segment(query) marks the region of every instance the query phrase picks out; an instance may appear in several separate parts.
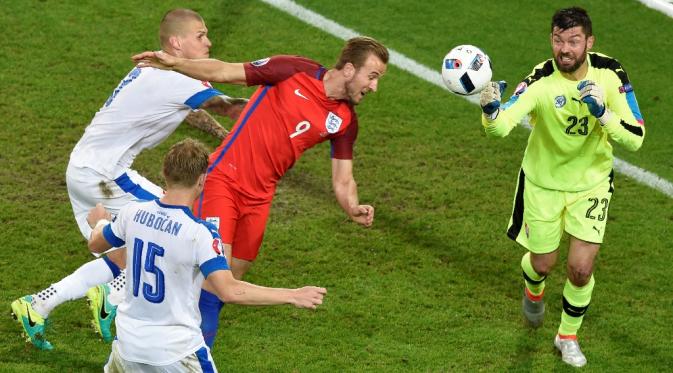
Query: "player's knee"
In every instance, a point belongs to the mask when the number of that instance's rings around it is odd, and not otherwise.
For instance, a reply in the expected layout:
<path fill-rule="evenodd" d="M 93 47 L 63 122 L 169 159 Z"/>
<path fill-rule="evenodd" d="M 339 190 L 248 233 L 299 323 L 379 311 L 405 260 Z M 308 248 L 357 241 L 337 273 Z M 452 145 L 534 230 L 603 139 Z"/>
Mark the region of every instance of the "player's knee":
<path fill-rule="evenodd" d="M 579 287 L 586 285 L 590 281 L 592 274 L 592 268 L 590 265 L 574 264 L 570 264 L 568 267 L 568 277 L 571 283 L 576 286 Z"/>
<path fill-rule="evenodd" d="M 542 264 L 533 265 L 533 267 L 536 273 L 541 276 L 546 276 L 550 273 L 553 266 L 546 263 L 540 263 Z"/>
<path fill-rule="evenodd" d="M 557 258 L 558 254 L 557 250 L 549 253 L 543 254 L 536 254 L 531 252 L 531 263 L 535 272 L 541 276 L 547 276 L 551 271 L 556 263 Z"/>
<path fill-rule="evenodd" d="M 532 262 L 533 268 L 538 275 L 543 276 L 547 276 L 551 271 L 552 270 L 555 263 L 553 260 L 549 260 L 546 258 L 533 258 Z"/>

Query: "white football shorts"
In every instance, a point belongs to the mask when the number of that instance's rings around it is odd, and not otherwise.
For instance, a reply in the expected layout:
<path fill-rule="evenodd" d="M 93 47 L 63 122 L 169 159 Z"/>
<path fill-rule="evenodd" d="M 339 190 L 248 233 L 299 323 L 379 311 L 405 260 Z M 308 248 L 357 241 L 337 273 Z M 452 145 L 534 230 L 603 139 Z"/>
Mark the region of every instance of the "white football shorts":
<path fill-rule="evenodd" d="M 99 202 L 115 217 L 121 207 L 132 201 L 159 199 L 164 193 L 163 189 L 145 178 L 132 169 L 128 169 L 120 176 L 113 181 L 92 169 L 84 167 L 77 167 L 69 164 L 66 173 L 67 188 L 74 215 L 80 230 L 85 239 L 89 240 L 92 230 L 86 220 L 88 213 Z"/>
<path fill-rule="evenodd" d="M 205 345 L 195 352 L 172 364 L 159 366 L 152 365 L 125 360 L 119 353 L 118 340 L 114 340 L 112 344 L 112 350 L 109 359 L 104 368 L 104 373 L 165 373 L 210 372 L 217 373 L 216 367 L 209 350 Z"/>

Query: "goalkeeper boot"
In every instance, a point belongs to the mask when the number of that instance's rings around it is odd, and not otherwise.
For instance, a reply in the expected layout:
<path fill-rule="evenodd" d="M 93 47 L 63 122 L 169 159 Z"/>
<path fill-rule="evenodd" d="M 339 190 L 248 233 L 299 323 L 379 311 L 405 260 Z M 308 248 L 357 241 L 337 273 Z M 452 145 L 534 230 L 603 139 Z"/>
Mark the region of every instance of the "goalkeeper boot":
<path fill-rule="evenodd" d="M 563 361 L 568 364 L 574 367 L 581 367 L 586 365 L 587 361 L 579 346 L 576 336 L 569 336 L 569 338 L 562 338 L 557 334 L 555 338 L 554 343 L 556 347 L 561 353 Z"/>
<path fill-rule="evenodd" d="M 116 313 L 117 306 L 110 303 L 108 299 L 110 292 L 109 288 L 107 284 L 103 284 L 89 289 L 86 294 L 88 304 L 92 312 L 93 318 L 92 323 L 97 333 L 101 335 L 106 344 L 112 342 L 113 338 L 111 329 Z"/>
<path fill-rule="evenodd" d="M 541 326 L 544 320 L 544 315 L 545 309 L 544 304 L 543 293 L 537 296 L 531 294 L 527 288 L 525 289 L 522 301 L 522 310 L 525 317 L 528 322 L 532 327 L 537 328 Z"/>
<path fill-rule="evenodd" d="M 31 342 L 35 347 L 41 350 L 52 350 L 53 346 L 45 338 L 45 331 L 47 320 L 34 310 L 32 304 L 33 298 L 30 294 L 21 298 L 17 299 L 11 303 L 12 315 L 21 325 L 23 329 L 23 334 L 27 336 L 26 340 Z"/>

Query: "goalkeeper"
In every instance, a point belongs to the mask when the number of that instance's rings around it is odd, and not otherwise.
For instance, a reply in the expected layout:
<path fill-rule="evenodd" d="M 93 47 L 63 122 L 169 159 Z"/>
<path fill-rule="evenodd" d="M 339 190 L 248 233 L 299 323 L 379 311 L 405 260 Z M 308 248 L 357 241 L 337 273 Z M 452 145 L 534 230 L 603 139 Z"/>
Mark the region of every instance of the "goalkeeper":
<path fill-rule="evenodd" d="M 618 61 L 602 54 L 589 52 L 594 42 L 591 20 L 584 9 L 574 7 L 557 11 L 551 21 L 551 42 L 553 58 L 540 64 L 519 84 L 510 100 L 501 106 L 500 96 L 505 84 L 493 82 L 482 91 L 480 101 L 483 110 L 482 123 L 487 135 L 505 137 L 525 116 L 530 115 L 532 129 L 522 162 L 507 235 L 528 250 L 521 261 L 525 286 L 522 304 L 525 317 L 534 328 L 542 324 L 544 313 L 545 278 L 557 261 L 561 236 L 564 231 L 569 235 L 567 278 L 564 289 L 561 321 L 554 343 L 561 353 L 564 362 L 577 367 L 585 365 L 586 359 L 579 347 L 577 333 L 589 305 L 595 282 L 593 274 L 594 261 L 603 240 L 610 201 L 613 191 L 613 155 L 611 141 L 633 151 L 640 148 L 646 131 L 632 86 L 626 73 Z"/>

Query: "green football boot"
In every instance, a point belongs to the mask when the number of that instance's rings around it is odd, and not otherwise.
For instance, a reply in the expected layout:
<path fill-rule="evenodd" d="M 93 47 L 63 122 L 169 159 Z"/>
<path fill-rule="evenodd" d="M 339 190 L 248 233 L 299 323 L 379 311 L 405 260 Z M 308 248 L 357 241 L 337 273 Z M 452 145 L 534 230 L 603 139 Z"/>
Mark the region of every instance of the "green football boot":
<path fill-rule="evenodd" d="M 111 343 L 114 337 L 111 330 L 116 314 L 117 307 L 109 302 L 108 298 L 110 291 L 107 284 L 103 284 L 89 289 L 86 294 L 88 304 L 92 312 L 93 318 L 92 323 L 97 333 L 101 335 L 103 339 L 107 343 Z"/>
<path fill-rule="evenodd" d="M 23 329 L 23 334 L 27 336 L 26 340 L 31 342 L 35 347 L 41 350 L 52 350 L 53 346 L 45 338 L 45 330 L 47 322 L 47 319 L 43 317 L 33 309 L 32 304 L 33 297 L 28 295 L 15 300 L 11 303 L 12 315 L 21 325 Z"/>

